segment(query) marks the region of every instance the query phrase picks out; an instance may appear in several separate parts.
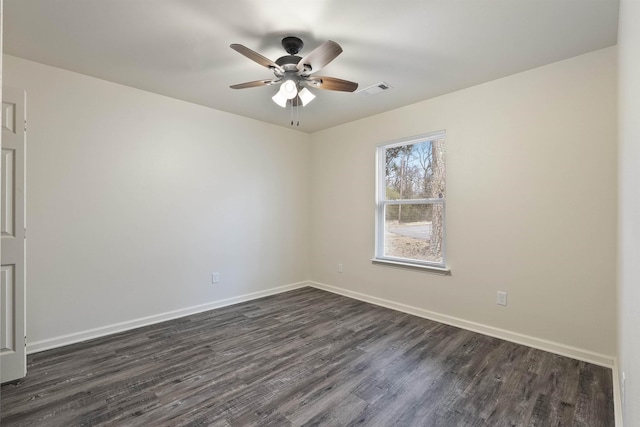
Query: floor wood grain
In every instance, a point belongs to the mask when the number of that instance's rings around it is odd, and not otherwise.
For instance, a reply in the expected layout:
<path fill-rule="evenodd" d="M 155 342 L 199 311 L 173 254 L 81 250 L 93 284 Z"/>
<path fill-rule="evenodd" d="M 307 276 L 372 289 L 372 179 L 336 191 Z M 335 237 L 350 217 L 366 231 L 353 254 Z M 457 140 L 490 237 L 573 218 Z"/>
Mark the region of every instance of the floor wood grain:
<path fill-rule="evenodd" d="M 347 426 L 613 426 L 612 370 L 515 344 L 311 288 L 305 288 L 28 356 L 28 376 L 16 384 L 4 384 L 0 390 L 0 425 L 5 426 L 295 426 L 306 425 Z"/>

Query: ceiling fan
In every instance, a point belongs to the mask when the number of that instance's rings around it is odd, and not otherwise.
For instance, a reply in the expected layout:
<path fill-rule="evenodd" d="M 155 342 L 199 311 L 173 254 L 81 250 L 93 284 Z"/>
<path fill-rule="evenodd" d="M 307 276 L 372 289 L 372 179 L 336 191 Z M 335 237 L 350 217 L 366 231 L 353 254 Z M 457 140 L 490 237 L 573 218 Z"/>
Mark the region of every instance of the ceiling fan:
<path fill-rule="evenodd" d="M 288 104 L 294 107 L 305 106 L 316 97 L 308 88 L 316 88 L 335 91 L 353 92 L 359 87 L 357 83 L 333 77 L 318 76 L 313 74 L 321 69 L 337 57 L 343 51 L 339 44 L 333 41 L 329 40 L 313 50 L 304 57 L 297 56 L 303 46 L 302 40 L 297 37 L 290 36 L 282 39 L 282 46 L 288 54 L 279 58 L 275 62 L 240 44 L 230 44 L 231 48 L 257 63 L 271 70 L 276 78 L 253 81 L 229 86 L 234 89 L 240 89 L 272 85 L 280 85 L 280 89 L 272 98 L 274 102 L 284 108 Z"/>

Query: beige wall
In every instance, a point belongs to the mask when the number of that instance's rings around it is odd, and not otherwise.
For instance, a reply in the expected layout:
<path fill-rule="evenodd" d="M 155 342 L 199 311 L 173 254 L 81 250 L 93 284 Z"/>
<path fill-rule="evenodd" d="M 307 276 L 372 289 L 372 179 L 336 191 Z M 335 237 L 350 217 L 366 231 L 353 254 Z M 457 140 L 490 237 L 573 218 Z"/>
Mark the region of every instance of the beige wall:
<path fill-rule="evenodd" d="M 487 327 L 608 356 L 616 353 L 616 49 L 609 48 L 310 135 L 262 123 L 5 55 L 7 84 L 28 89 L 28 142 L 28 330 L 31 341 L 42 342 L 168 312 L 301 282 L 307 279 Z M 450 277 L 372 264 L 373 249 L 375 146 L 380 142 L 443 129 L 447 131 L 448 168 L 447 237 Z M 507 308 L 494 304 L 497 290 L 509 291 Z M 210 272 L 220 271 L 222 284 L 210 285 Z M 337 273 L 337 263 L 344 264 L 344 274 Z"/>
<path fill-rule="evenodd" d="M 620 243 L 619 298 L 619 342 L 620 374 L 624 373 L 626 377 L 624 402 L 625 426 L 640 426 L 640 236 L 640 51 L 638 47 L 640 43 L 640 2 L 632 0 L 622 0 L 620 7 L 619 36 L 619 107 L 620 163 L 619 186 L 620 202 L 619 231 Z"/>
<path fill-rule="evenodd" d="M 308 279 L 308 138 L 305 134 L 5 55 L 5 84 L 28 90 L 27 209 L 28 238 L 27 261 L 28 336 L 31 343 L 62 343 L 91 331 L 134 320 L 299 282 Z M 211 272 L 219 271 L 222 283 L 211 285 Z"/>
<path fill-rule="evenodd" d="M 609 356 L 616 353 L 616 49 L 608 48 L 330 129 L 312 135 L 311 228 L 311 277 L 316 282 L 460 319 Z M 444 129 L 447 133 L 447 250 L 451 276 L 445 277 L 420 271 L 371 264 L 374 251 L 374 184 L 376 143 Z M 498 289 L 509 292 L 509 305 L 503 308 L 495 303 Z M 337 273 L 337 263 L 344 264 L 344 274 Z"/>

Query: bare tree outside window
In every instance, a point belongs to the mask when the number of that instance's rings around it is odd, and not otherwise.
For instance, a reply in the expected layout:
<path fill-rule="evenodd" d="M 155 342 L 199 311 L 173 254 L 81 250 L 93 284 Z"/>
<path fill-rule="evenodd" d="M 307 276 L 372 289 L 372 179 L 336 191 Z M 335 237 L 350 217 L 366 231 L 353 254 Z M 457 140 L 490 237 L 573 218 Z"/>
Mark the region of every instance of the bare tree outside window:
<path fill-rule="evenodd" d="M 377 258 L 388 258 L 411 262 L 444 266 L 444 204 L 446 193 L 444 133 L 439 135 L 413 140 L 408 144 L 394 143 L 379 147 L 378 155 L 384 157 L 384 162 L 379 162 L 380 168 L 384 165 L 384 170 L 379 170 L 379 174 L 384 173 L 384 188 L 378 188 L 378 216 L 379 230 L 377 254 Z M 378 180 L 378 187 L 382 187 L 382 180 Z"/>

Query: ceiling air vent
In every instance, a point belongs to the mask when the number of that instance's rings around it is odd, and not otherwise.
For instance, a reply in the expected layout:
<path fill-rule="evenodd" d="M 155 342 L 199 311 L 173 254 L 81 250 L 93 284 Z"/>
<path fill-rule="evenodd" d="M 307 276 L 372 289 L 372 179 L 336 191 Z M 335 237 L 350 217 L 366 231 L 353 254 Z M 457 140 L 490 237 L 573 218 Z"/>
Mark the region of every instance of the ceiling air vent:
<path fill-rule="evenodd" d="M 357 92 L 358 93 L 364 96 L 372 96 L 387 90 L 391 88 L 391 87 L 388 83 L 384 82 L 379 82 L 381 83 L 378 83 L 363 89 Z"/>

